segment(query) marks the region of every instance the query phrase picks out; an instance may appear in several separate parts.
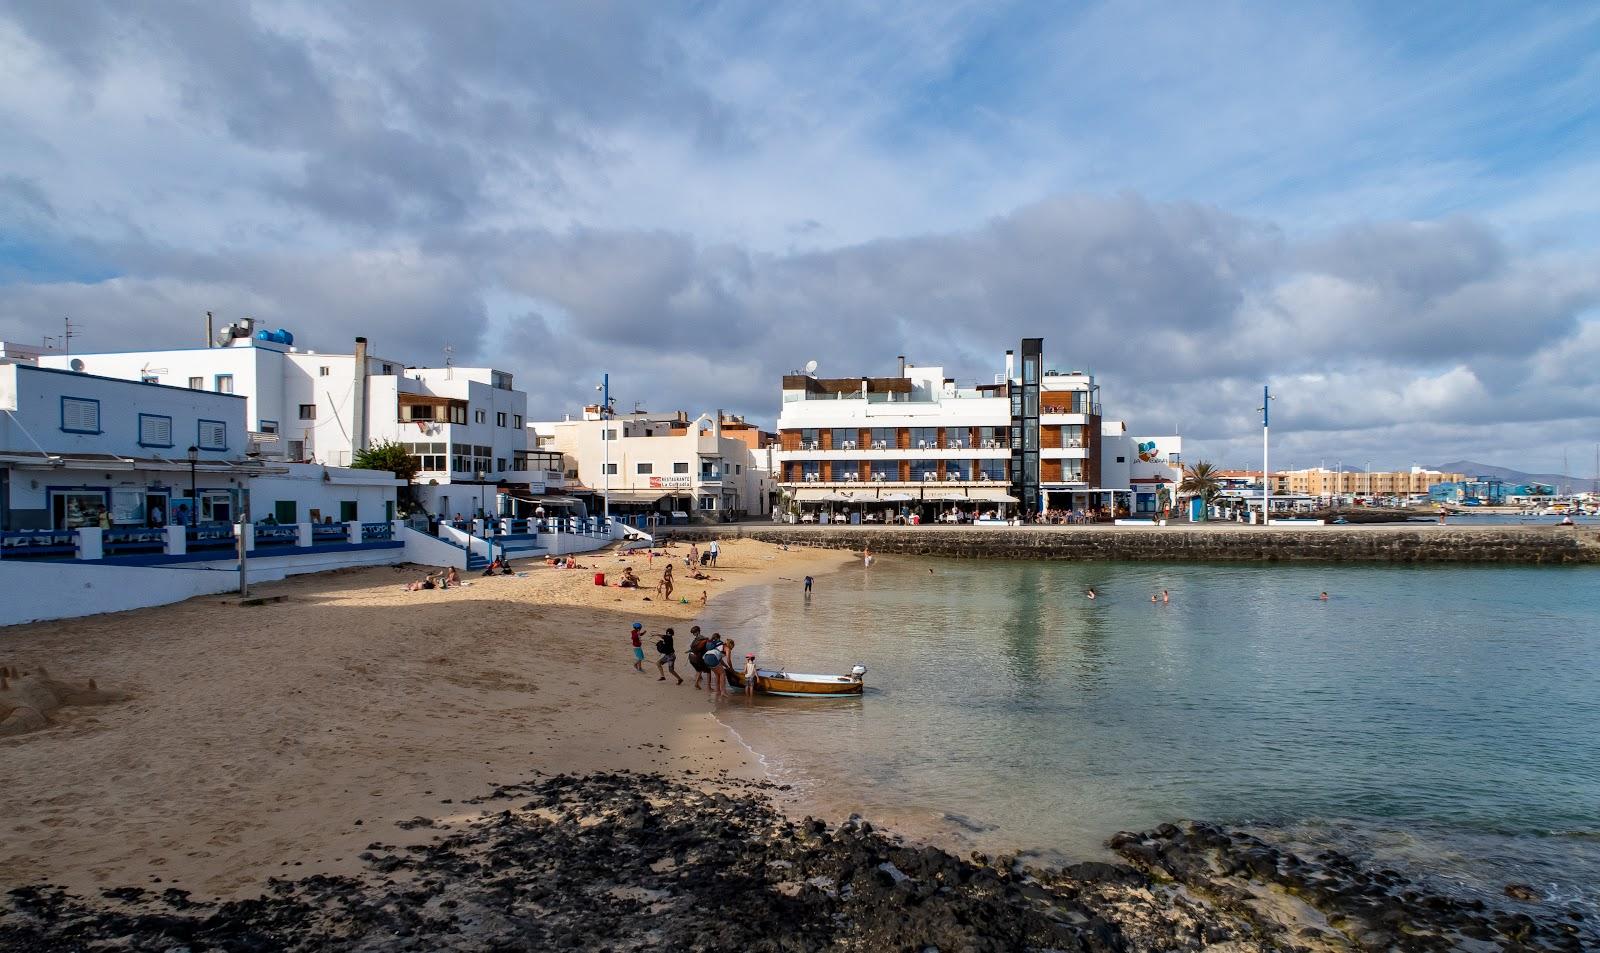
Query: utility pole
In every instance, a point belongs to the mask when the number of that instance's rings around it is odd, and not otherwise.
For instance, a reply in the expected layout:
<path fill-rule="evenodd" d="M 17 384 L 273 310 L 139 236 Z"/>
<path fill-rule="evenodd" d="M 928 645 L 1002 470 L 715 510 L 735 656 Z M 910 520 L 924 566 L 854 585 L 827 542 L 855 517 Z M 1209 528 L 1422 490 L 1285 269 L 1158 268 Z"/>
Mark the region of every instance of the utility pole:
<path fill-rule="evenodd" d="M 1263 440 L 1263 506 L 1262 517 L 1264 526 L 1269 525 L 1270 501 L 1269 430 L 1269 415 L 1270 401 L 1275 398 L 1271 395 L 1269 385 L 1263 385 L 1263 404 L 1259 409 L 1262 414 Z"/>
<path fill-rule="evenodd" d="M 609 526 L 609 455 L 610 433 L 607 421 L 610 415 L 609 374 L 605 373 L 601 384 L 598 388 L 602 393 L 602 403 L 600 409 L 600 416 L 602 424 L 601 432 L 603 445 L 603 523 Z"/>
<path fill-rule="evenodd" d="M 78 335 L 70 318 L 64 318 L 64 333 L 62 337 L 63 354 L 70 355 L 70 340 Z"/>
<path fill-rule="evenodd" d="M 239 570 L 239 595 L 246 598 L 249 594 L 249 588 L 247 570 L 247 535 L 250 525 L 249 490 L 245 489 L 241 491 L 241 502 L 237 541 Z"/>

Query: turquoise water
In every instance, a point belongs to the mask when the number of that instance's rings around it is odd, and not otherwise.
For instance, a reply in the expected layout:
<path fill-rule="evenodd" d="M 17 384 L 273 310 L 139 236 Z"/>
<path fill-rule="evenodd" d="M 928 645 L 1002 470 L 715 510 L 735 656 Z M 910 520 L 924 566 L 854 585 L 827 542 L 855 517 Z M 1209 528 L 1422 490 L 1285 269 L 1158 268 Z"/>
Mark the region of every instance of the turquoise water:
<path fill-rule="evenodd" d="M 761 658 L 799 671 L 842 672 L 858 660 L 868 667 L 869 695 L 855 702 L 732 701 L 718 715 L 768 760 L 771 772 L 830 809 L 886 818 L 912 831 L 989 850 L 1032 848 L 1054 858 L 1094 856 L 1109 833 L 1184 817 L 1256 826 L 1298 843 L 1331 845 L 1426 876 L 1451 889 L 1495 895 L 1507 880 L 1532 882 L 1561 900 L 1594 905 L 1600 884 L 1600 577 L 1593 569 L 1172 565 L 884 559 L 819 579 L 814 597 L 804 600 L 798 582 L 745 590 L 707 620 Z M 1149 597 L 1164 588 L 1172 602 L 1152 605 Z"/>

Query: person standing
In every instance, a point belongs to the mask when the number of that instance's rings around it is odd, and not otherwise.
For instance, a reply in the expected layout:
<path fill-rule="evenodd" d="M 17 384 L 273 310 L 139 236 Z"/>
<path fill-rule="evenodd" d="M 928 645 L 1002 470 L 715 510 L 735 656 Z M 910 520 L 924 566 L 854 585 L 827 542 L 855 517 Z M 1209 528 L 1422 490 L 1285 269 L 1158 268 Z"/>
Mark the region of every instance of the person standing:
<path fill-rule="evenodd" d="M 635 670 L 644 673 L 643 664 L 644 654 L 642 646 L 643 627 L 641 622 L 633 622 L 631 632 L 631 642 L 635 660 L 634 665 Z"/>
<path fill-rule="evenodd" d="M 804 593 L 808 598 L 811 594 L 813 589 L 813 577 L 808 575 L 804 577 Z"/>
<path fill-rule="evenodd" d="M 720 550 L 719 542 L 714 539 L 709 544 L 710 565 L 716 568 Z"/>
<path fill-rule="evenodd" d="M 669 627 L 664 632 L 661 638 L 656 643 L 656 648 L 659 654 L 657 665 L 660 676 L 657 681 L 665 681 L 667 671 L 671 673 L 679 685 L 683 684 L 684 679 L 675 671 L 675 636 L 674 629 Z"/>
<path fill-rule="evenodd" d="M 747 697 L 753 697 L 757 679 L 756 655 L 747 653 L 744 668 L 744 692 Z"/>
<path fill-rule="evenodd" d="M 153 504 L 150 509 L 149 514 L 149 523 L 151 527 L 162 527 L 165 525 L 164 512 L 159 504 Z"/>
<path fill-rule="evenodd" d="M 658 589 L 658 593 L 665 599 L 671 599 L 674 587 L 673 574 L 673 566 L 669 563 L 664 568 L 663 574 Z"/>
<path fill-rule="evenodd" d="M 720 684 L 725 651 L 725 647 L 719 633 L 713 633 L 707 641 L 702 656 L 702 662 L 706 669 L 708 693 L 721 694 Z"/>
<path fill-rule="evenodd" d="M 720 663 L 714 670 L 716 678 L 716 695 L 720 697 L 727 695 L 726 686 L 729 680 L 728 675 L 736 670 L 734 660 L 735 640 L 729 639 L 722 644 Z"/>
<path fill-rule="evenodd" d="M 709 640 L 701 634 L 700 626 L 693 626 L 690 631 L 691 639 L 687 652 L 687 656 L 689 663 L 696 674 L 695 685 L 696 690 L 701 687 L 701 680 L 703 676 L 709 676 L 709 670 L 706 666 L 702 657 Z"/>

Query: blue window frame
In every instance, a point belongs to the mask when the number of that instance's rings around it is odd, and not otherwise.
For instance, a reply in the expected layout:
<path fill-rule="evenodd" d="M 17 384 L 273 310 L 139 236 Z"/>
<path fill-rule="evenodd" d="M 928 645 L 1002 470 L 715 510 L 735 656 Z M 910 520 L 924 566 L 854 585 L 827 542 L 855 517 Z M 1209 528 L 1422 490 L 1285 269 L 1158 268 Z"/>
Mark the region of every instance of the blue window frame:
<path fill-rule="evenodd" d="M 199 419 L 197 427 L 197 447 L 203 450 L 224 451 L 228 449 L 227 444 L 226 423 L 222 421 Z"/>
<path fill-rule="evenodd" d="M 99 434 L 103 432 L 100 426 L 100 400 L 62 396 L 60 400 L 61 410 L 61 430 L 68 433 Z"/>
<path fill-rule="evenodd" d="M 260 432 L 264 433 L 279 434 L 279 425 L 277 421 L 273 420 L 269 420 L 261 419 L 259 423 Z"/>
<path fill-rule="evenodd" d="M 138 413 L 138 442 L 141 447 L 162 448 L 170 448 L 174 445 L 172 437 L 172 420 L 171 416 L 142 413 Z"/>

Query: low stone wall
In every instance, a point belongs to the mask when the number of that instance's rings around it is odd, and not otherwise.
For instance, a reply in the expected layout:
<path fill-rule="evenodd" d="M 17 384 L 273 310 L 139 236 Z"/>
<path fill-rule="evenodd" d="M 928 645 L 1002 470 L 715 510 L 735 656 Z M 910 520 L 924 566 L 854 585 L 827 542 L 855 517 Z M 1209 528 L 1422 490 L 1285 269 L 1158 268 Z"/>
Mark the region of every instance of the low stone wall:
<path fill-rule="evenodd" d="M 1533 527 L 1438 527 L 1376 526 L 1316 528 L 1208 526 L 1054 528 L 1050 527 L 892 527 L 736 525 L 662 528 L 657 537 L 664 540 L 705 541 L 715 538 L 747 538 L 776 544 L 858 550 L 869 544 L 875 552 L 948 557 L 1030 559 L 1174 561 L 1282 561 L 1335 562 L 1578 564 L 1600 564 L 1600 534 L 1589 528 Z"/>

